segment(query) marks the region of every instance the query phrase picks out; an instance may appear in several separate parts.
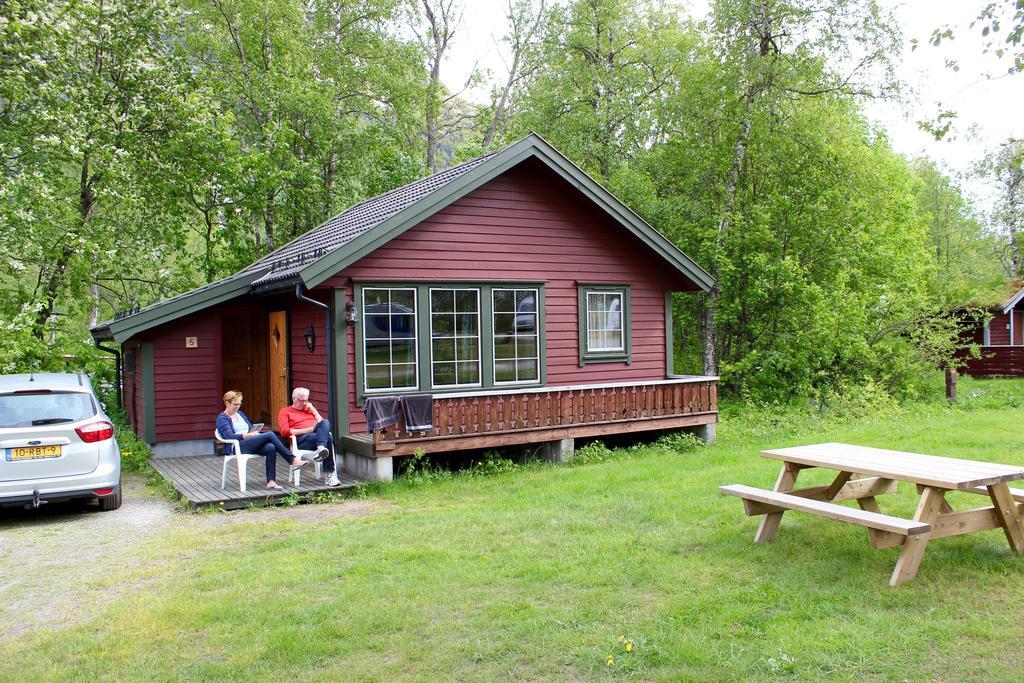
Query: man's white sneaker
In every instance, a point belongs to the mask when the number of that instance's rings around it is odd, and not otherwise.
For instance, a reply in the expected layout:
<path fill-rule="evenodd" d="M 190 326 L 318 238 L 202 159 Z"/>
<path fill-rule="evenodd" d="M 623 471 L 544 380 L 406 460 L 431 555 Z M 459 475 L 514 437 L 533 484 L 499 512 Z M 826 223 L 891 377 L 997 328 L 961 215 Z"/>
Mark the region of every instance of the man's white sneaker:
<path fill-rule="evenodd" d="M 341 483 L 336 474 L 332 471 L 326 474 L 324 478 L 324 485 L 332 487 L 340 486 Z"/>
<path fill-rule="evenodd" d="M 314 458 L 315 461 L 320 462 L 326 458 L 329 453 L 328 447 L 321 445 L 317 447 L 316 452 Z"/>

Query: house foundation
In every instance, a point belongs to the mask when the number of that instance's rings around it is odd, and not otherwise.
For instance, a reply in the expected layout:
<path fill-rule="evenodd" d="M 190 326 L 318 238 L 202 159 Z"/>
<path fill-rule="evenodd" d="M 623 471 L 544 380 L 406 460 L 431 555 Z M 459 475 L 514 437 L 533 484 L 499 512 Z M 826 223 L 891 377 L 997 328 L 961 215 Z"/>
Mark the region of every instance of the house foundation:
<path fill-rule="evenodd" d="M 378 482 L 389 482 L 394 480 L 393 457 L 368 457 L 346 450 L 343 465 L 344 471 L 362 480 Z"/>
<path fill-rule="evenodd" d="M 571 459 L 574 453 L 574 438 L 564 438 L 558 440 L 550 441 L 543 443 L 540 454 L 543 459 L 556 463 L 563 463 Z"/>
<path fill-rule="evenodd" d="M 692 433 L 709 445 L 715 442 L 717 435 L 717 423 L 712 422 L 707 424 L 700 425 L 687 429 Z"/>

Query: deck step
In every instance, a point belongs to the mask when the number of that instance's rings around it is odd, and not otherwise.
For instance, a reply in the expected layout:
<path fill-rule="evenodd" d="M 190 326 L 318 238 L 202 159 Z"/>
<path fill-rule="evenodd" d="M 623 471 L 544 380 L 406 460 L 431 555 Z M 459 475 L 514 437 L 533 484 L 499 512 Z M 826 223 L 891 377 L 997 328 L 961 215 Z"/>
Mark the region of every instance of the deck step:
<path fill-rule="evenodd" d="M 776 506 L 782 508 L 806 512 L 896 534 L 911 536 L 927 533 L 932 528 L 929 524 L 840 505 L 743 485 L 736 484 L 719 487 L 720 493 L 739 497 L 743 499 Z"/>

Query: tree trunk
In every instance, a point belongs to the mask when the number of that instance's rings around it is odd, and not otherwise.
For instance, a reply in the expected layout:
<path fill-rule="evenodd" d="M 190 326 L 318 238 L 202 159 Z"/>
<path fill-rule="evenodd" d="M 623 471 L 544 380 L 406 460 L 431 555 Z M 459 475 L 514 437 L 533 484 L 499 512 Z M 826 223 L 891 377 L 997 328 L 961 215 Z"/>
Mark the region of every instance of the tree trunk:
<path fill-rule="evenodd" d="M 324 188 L 325 202 L 323 215 L 331 215 L 333 212 L 333 193 L 336 171 L 336 154 L 333 150 L 329 153 L 326 166 L 324 172 Z"/>
<path fill-rule="evenodd" d="M 264 214 L 264 231 L 266 242 L 266 250 L 268 254 L 274 251 L 274 225 L 275 209 L 274 207 L 275 191 L 267 191 L 266 204 Z"/>
<path fill-rule="evenodd" d="M 517 49 L 514 55 L 508 78 L 505 85 L 502 90 L 491 121 L 485 134 L 483 141 L 483 148 L 489 148 L 492 144 L 499 126 L 503 121 L 508 100 L 511 90 L 516 81 L 521 57 L 520 51 Z"/>
<path fill-rule="evenodd" d="M 426 164 L 429 174 L 438 171 L 438 148 L 440 141 L 441 102 L 443 89 L 440 79 L 441 65 L 452 35 L 451 22 L 452 0 L 441 0 L 436 9 L 429 0 L 421 0 L 429 24 L 430 50 L 430 67 L 429 92 L 425 115 Z"/>
<path fill-rule="evenodd" d="M 91 218 L 95 203 L 95 193 L 93 187 L 96 177 L 90 175 L 90 154 L 88 150 L 83 154 L 80 179 L 79 214 L 78 229 L 72 231 L 64 237 L 65 245 L 41 274 L 41 280 L 45 280 L 43 287 L 43 304 L 37 316 L 34 334 L 40 340 L 44 339 L 45 327 L 55 313 L 56 301 L 59 295 L 67 269 L 76 252 L 74 245 L 77 237 Z"/>
<path fill-rule="evenodd" d="M 95 327 L 98 322 L 100 299 L 99 285 L 94 281 L 90 289 L 90 295 L 92 300 L 92 304 L 89 317 L 89 328 Z"/>
<path fill-rule="evenodd" d="M 711 274 L 717 282 L 706 295 L 703 325 L 704 341 L 703 372 L 707 375 L 716 375 L 718 371 L 718 336 L 715 318 L 718 310 L 721 290 L 718 280 L 720 270 L 718 266 L 725 244 L 725 240 L 735 208 L 736 196 L 740 174 L 745 157 L 752 124 L 752 108 L 754 93 L 753 87 L 748 85 L 744 99 L 744 106 L 741 130 L 734 147 L 732 163 L 727 177 L 725 201 L 721 218 L 716 232 L 715 249 L 711 262 Z"/>

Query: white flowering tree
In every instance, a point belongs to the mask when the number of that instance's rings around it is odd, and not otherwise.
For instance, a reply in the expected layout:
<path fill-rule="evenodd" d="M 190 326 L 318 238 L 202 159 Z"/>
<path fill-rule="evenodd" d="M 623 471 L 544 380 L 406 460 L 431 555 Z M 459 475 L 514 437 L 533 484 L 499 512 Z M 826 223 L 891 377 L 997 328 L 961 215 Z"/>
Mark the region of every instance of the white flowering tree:
<path fill-rule="evenodd" d="M 53 338 L 62 316 L 93 308 L 105 289 L 113 294 L 131 279 L 159 287 L 168 270 L 159 266 L 174 245 L 173 232 L 163 225 L 147 191 L 147 174 L 182 114 L 183 86 L 159 41 L 174 18 L 169 7 L 160 1 L 82 0 L 74 2 L 16 1 L 4 4 L 0 21 L 0 53 L 3 93 L 0 97 L 0 159 L 4 169 L 0 191 L 0 235 L 7 247 L 0 263 L 0 281 L 4 287 L 3 306 L 7 320 L 22 314 L 26 306 L 35 312 L 31 333 L 36 339 Z"/>

